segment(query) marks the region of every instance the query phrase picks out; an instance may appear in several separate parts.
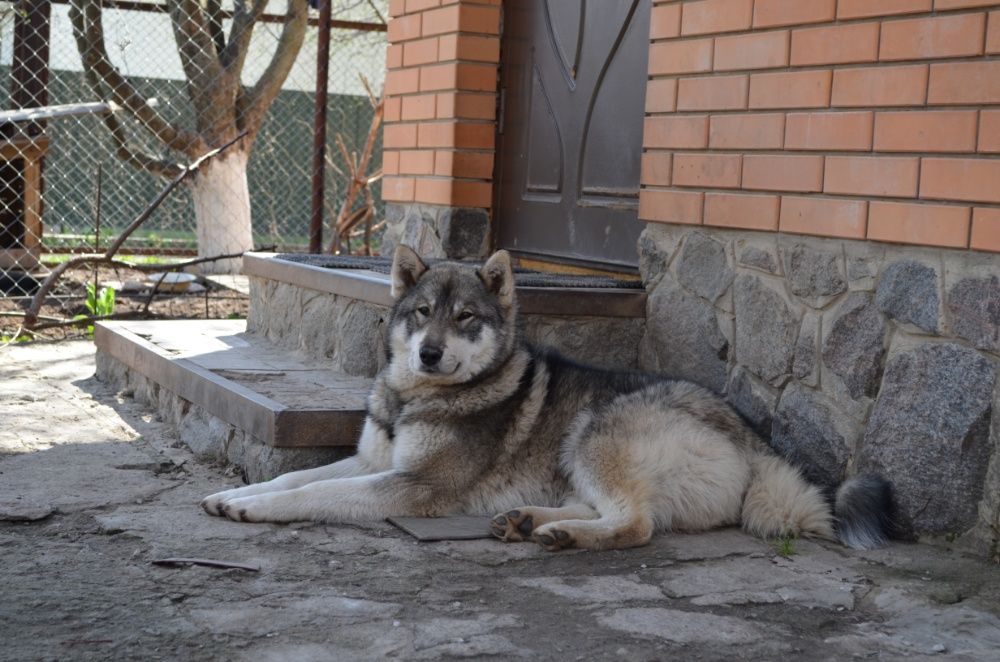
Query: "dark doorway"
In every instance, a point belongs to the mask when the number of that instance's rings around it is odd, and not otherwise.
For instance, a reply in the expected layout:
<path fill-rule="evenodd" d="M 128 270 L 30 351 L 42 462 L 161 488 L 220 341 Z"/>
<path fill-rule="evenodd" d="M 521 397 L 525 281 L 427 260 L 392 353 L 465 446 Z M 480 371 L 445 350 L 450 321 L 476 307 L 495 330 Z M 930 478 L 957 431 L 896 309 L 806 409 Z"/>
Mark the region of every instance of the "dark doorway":
<path fill-rule="evenodd" d="M 649 40 L 650 0 L 505 0 L 502 73 L 502 113 L 498 131 L 496 222 L 498 246 L 532 258 L 632 267 L 637 263 L 636 242 L 642 226 L 637 219 L 644 106 Z"/>

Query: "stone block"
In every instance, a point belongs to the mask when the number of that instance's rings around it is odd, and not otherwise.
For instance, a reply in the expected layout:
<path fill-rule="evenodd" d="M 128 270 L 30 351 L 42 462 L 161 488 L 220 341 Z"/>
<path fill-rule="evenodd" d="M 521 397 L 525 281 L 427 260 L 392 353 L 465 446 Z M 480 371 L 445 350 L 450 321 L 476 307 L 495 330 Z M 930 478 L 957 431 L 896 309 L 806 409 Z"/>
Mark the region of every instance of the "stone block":
<path fill-rule="evenodd" d="M 682 237 L 682 233 L 668 226 L 650 222 L 643 230 L 638 241 L 639 267 L 642 278 L 648 289 L 653 288 L 668 269 L 670 264 Z"/>
<path fill-rule="evenodd" d="M 742 367 L 737 366 L 732 372 L 726 391 L 726 400 L 751 426 L 757 433 L 765 437 L 770 436 L 774 411 L 778 400 L 777 392 L 758 380 Z"/>
<path fill-rule="evenodd" d="M 770 246 L 765 247 L 747 243 L 739 242 L 742 244 L 739 249 L 738 264 L 743 267 L 754 269 L 770 274 L 780 274 L 780 263 L 778 259 L 776 250 Z"/>
<path fill-rule="evenodd" d="M 876 292 L 876 303 L 879 309 L 891 318 L 900 322 L 912 324 L 926 332 L 935 333 L 939 330 L 939 309 L 940 305 L 938 272 L 935 268 L 914 260 L 902 260 L 890 264 L 882 273 Z"/>
<path fill-rule="evenodd" d="M 699 232 L 691 232 L 686 237 L 677 259 L 676 275 L 678 282 L 686 288 L 713 303 L 728 289 L 733 280 L 733 273 L 728 264 L 725 244 Z"/>
<path fill-rule="evenodd" d="M 839 251 L 816 249 L 804 244 L 796 244 L 783 249 L 785 273 L 791 292 L 815 308 L 821 308 L 838 295 L 847 289 L 841 266 L 841 256 Z"/>
<path fill-rule="evenodd" d="M 952 330 L 955 335 L 968 341 L 980 349 L 1000 353 L 1000 279 L 995 275 L 982 278 L 966 278 L 958 281 L 948 292 L 947 305 Z"/>
<path fill-rule="evenodd" d="M 736 318 L 736 337 L 735 350 L 737 363 L 746 366 L 751 372 L 772 385 L 782 385 L 790 377 L 795 343 L 798 335 L 799 319 L 789 306 L 782 294 L 764 283 L 757 276 L 741 275 L 736 278 L 734 288 L 734 306 Z"/>
<path fill-rule="evenodd" d="M 836 486 L 844 479 L 848 460 L 862 431 L 838 412 L 831 401 L 820 393 L 792 382 L 783 392 L 775 413 L 771 436 L 771 445 L 794 465 L 802 470 L 804 474 L 811 482 L 826 487 Z"/>
<path fill-rule="evenodd" d="M 810 386 L 817 386 L 819 375 L 817 360 L 817 347 L 820 330 L 820 315 L 815 313 L 806 313 L 803 318 L 795 346 L 792 368 L 792 375 L 798 380 Z"/>
<path fill-rule="evenodd" d="M 997 378 L 997 364 L 973 350 L 953 343 L 921 343 L 913 348 L 896 354 L 888 363 L 880 392 L 866 429 L 858 461 L 858 469 L 876 471 L 892 481 L 905 524 L 911 524 L 917 531 L 935 533 L 961 533 L 974 524 L 992 449 L 989 433 L 994 389 Z"/>
<path fill-rule="evenodd" d="M 689 380 L 721 393 L 726 385 L 729 344 L 719 327 L 713 307 L 702 299 L 687 293 L 666 273 L 647 298 L 647 323 L 643 346 L 655 355 L 655 366 L 670 377 Z"/>
<path fill-rule="evenodd" d="M 877 308 L 870 294 L 862 292 L 853 292 L 832 314 L 831 319 L 824 323 L 823 356 L 824 364 L 829 371 L 841 378 L 848 393 L 854 399 L 874 396 L 878 389 L 878 381 L 881 376 L 887 330 L 886 321 Z"/>

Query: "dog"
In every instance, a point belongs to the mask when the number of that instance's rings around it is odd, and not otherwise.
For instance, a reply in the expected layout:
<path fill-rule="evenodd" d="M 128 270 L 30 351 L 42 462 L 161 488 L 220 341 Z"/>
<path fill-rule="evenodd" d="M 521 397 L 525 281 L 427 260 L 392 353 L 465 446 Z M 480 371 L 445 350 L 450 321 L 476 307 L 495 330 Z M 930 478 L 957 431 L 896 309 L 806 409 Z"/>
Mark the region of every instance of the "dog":
<path fill-rule="evenodd" d="M 391 273 L 393 299 L 386 342 L 387 364 L 375 379 L 356 455 L 327 466 L 285 474 L 271 481 L 220 492 L 202 500 L 206 512 L 243 522 L 346 521 L 378 520 L 391 516 L 490 515 L 492 534 L 505 541 L 534 541 L 548 550 L 627 548 L 647 544 L 656 531 L 698 532 L 738 523 L 756 537 L 808 536 L 839 541 L 852 548 L 879 547 L 887 541 L 891 485 L 877 476 L 854 477 L 828 496 L 770 448 L 725 402 L 701 386 L 652 374 L 610 371 L 587 367 L 524 342 L 520 334 L 511 259 L 506 251 L 496 251 L 480 269 L 447 262 L 428 267 L 413 250 L 401 245 L 395 251 Z"/>

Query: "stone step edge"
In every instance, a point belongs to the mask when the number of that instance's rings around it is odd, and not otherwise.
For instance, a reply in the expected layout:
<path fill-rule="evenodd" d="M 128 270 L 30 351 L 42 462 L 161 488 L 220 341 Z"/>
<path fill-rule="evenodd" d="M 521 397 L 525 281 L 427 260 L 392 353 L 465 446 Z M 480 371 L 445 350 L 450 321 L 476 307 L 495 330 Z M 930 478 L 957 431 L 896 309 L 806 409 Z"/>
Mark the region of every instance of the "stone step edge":
<path fill-rule="evenodd" d="M 310 410 L 292 409 L 185 359 L 175 357 L 139 335 L 128 330 L 123 322 L 106 321 L 95 323 L 94 339 L 97 350 L 115 359 L 179 397 L 192 403 L 228 423 L 251 434 L 270 446 L 280 448 L 351 447 L 355 445 L 365 416 L 364 410 Z"/>

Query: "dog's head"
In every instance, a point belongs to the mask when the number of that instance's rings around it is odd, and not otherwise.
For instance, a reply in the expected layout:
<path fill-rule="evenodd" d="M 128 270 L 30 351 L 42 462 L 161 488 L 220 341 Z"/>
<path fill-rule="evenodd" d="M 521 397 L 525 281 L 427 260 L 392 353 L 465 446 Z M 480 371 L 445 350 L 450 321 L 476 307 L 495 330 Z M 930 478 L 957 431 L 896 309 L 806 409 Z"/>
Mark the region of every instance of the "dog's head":
<path fill-rule="evenodd" d="M 493 370 L 509 357 L 515 343 L 516 315 L 513 277 L 509 253 L 498 250 L 480 270 L 446 262 L 428 267 L 413 250 L 401 245 L 396 248 L 392 268 L 392 293 L 395 303 L 390 319 L 389 340 L 390 374 L 398 386 L 413 386 L 423 384 L 449 385 L 467 382 Z"/>

